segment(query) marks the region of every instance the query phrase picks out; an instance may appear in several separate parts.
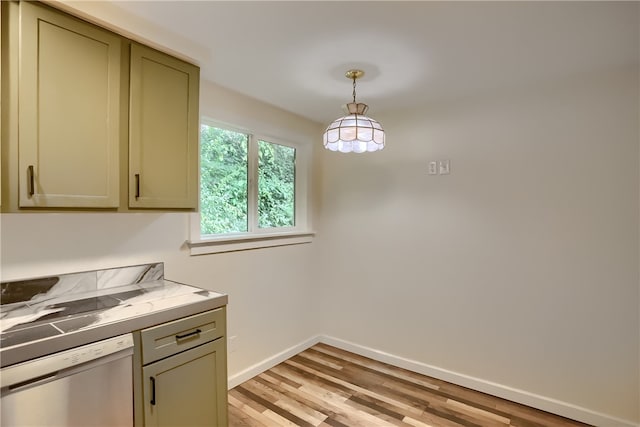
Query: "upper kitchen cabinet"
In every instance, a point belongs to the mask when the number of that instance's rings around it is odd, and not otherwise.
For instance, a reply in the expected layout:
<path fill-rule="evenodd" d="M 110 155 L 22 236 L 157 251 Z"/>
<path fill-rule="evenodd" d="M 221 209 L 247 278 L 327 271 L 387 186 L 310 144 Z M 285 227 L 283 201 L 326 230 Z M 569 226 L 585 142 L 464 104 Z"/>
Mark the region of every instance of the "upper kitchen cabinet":
<path fill-rule="evenodd" d="M 117 35 L 67 15 L 31 2 L 20 2 L 19 7 L 19 19 L 18 134 L 18 187 L 20 207 L 73 207 L 112 208 L 118 206 L 119 175 L 120 85 L 122 39 Z"/>
<path fill-rule="evenodd" d="M 130 60 L 129 183 L 129 208 L 197 208 L 198 192 L 198 122 L 199 68 L 153 49 L 132 42 Z"/>
<path fill-rule="evenodd" d="M 132 41 L 118 34 L 38 2 L 26 1 L 0 1 L 1 44 L 0 89 L 2 93 L 0 134 L 2 138 L 0 160 L 2 212 L 18 212 L 27 210 L 104 209 L 123 211 L 143 209 L 196 209 L 198 200 L 199 67 Z"/>

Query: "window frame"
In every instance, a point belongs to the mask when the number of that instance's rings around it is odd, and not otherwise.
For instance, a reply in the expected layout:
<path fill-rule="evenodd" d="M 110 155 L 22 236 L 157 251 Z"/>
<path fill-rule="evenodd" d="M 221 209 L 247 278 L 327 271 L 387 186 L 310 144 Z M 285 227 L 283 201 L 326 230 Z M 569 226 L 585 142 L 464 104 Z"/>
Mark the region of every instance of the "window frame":
<path fill-rule="evenodd" d="M 199 136 L 198 155 L 198 210 L 190 216 L 190 238 L 187 242 L 192 255 L 196 255 L 305 243 L 310 243 L 315 234 L 310 228 L 309 208 L 310 200 L 309 193 L 310 188 L 311 148 L 306 144 L 299 143 L 235 125 L 222 122 L 202 116 L 199 125 L 199 133 L 202 125 L 214 127 L 248 135 L 247 160 L 247 231 L 205 235 L 201 235 L 201 216 L 200 212 L 201 194 L 201 149 Z M 288 227 L 260 228 L 258 214 L 258 158 L 259 154 L 258 145 L 259 141 L 295 148 L 294 221 L 294 227 Z"/>

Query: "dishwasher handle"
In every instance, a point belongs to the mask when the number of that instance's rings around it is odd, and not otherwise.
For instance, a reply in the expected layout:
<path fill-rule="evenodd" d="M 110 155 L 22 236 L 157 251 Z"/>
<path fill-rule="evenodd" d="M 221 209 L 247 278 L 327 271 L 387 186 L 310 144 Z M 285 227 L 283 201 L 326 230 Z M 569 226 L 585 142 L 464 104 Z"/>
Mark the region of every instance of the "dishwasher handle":
<path fill-rule="evenodd" d="M 28 379 L 24 381 L 12 384 L 7 387 L 8 392 L 12 393 L 33 386 L 43 383 L 46 383 L 51 381 L 59 376 L 59 371 L 46 374 L 36 377 Z"/>

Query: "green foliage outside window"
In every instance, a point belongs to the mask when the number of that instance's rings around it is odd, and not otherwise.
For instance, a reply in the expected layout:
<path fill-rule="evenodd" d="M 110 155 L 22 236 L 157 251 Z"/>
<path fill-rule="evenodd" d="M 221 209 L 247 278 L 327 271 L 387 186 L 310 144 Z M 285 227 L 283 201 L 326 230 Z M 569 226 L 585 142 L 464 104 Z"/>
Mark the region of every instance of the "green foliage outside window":
<path fill-rule="evenodd" d="M 259 164 L 258 169 L 259 173 L 258 188 L 258 206 L 259 228 L 294 226 L 295 188 L 295 149 L 293 148 L 263 141 L 259 141 Z"/>
<path fill-rule="evenodd" d="M 248 231 L 248 208 L 249 204 L 248 185 L 248 169 L 249 135 L 205 125 L 201 125 L 201 193 L 200 197 L 201 235 L 219 234 Z M 258 140 L 258 175 L 257 226 L 261 228 L 284 227 L 291 227 L 295 225 L 295 149 L 290 147 Z"/>
<path fill-rule="evenodd" d="M 248 135 L 205 125 L 201 125 L 201 193 L 200 197 L 201 225 L 201 234 L 216 234 L 247 231 L 247 171 Z"/>

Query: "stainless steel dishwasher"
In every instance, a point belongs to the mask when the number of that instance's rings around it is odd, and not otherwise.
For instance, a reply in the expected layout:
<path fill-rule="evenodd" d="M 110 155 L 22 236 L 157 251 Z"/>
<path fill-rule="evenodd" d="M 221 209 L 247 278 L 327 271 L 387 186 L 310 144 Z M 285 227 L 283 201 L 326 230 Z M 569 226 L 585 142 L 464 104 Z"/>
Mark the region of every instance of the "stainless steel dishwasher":
<path fill-rule="evenodd" d="M 133 401 L 132 368 L 133 340 L 131 333 L 67 350 L 1 369 L 0 371 L 0 425 L 5 426 L 49 426 L 53 427 L 72 426 L 133 426 Z"/>

